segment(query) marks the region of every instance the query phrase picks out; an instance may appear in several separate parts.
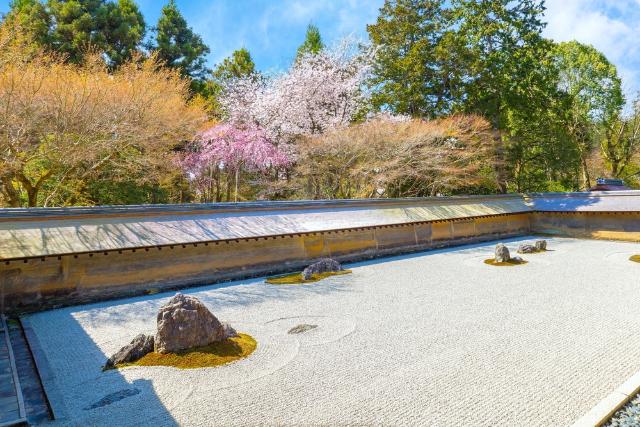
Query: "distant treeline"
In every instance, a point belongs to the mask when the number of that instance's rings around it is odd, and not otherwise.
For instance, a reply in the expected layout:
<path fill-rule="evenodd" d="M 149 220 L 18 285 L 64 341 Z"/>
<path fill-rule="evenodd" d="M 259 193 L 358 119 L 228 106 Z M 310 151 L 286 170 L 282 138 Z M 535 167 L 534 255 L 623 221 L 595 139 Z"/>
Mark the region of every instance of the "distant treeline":
<path fill-rule="evenodd" d="M 625 99 L 616 67 L 597 49 L 577 42 L 556 43 L 543 37 L 545 5 L 543 0 L 386 0 L 375 23 L 367 26 L 369 41 L 346 40 L 326 47 L 318 28 L 311 24 L 288 69 L 275 74 L 258 71 L 248 50 L 242 47 L 211 69 L 206 66 L 210 49 L 188 24 L 173 0 L 163 6 L 158 22 L 150 27 L 133 0 L 14 0 L 0 27 L 0 206 L 157 203 L 267 199 L 424 196 L 442 194 L 587 190 L 598 176 L 623 178 L 632 186 L 638 185 L 640 126 L 640 103 Z"/>

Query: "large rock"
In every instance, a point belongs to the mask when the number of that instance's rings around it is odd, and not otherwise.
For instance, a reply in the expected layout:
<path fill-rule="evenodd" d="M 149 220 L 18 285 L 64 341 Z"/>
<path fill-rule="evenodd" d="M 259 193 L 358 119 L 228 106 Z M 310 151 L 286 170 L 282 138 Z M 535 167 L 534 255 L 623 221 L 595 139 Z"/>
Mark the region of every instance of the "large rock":
<path fill-rule="evenodd" d="M 501 243 L 500 243 L 496 245 L 495 250 L 495 262 L 507 262 L 511 259 L 509 251 L 507 247 Z"/>
<path fill-rule="evenodd" d="M 141 358 L 145 355 L 153 351 L 154 351 L 154 337 L 142 334 L 138 334 L 129 344 L 125 346 L 107 360 L 104 368 L 109 369 L 114 367 L 119 364 L 133 362 Z"/>
<path fill-rule="evenodd" d="M 207 308 L 200 300 L 194 297 L 177 293 L 169 302 L 160 308 L 157 317 L 157 333 L 155 339 L 155 350 L 160 353 L 168 353 L 207 345 L 238 334 L 228 325 L 222 324 Z"/>
<path fill-rule="evenodd" d="M 340 263 L 332 259 L 328 258 L 324 258 L 315 263 L 312 264 L 303 270 L 302 275 L 303 279 L 307 280 L 311 279 L 312 275 L 324 273 L 329 272 L 335 272 L 342 271 L 343 269 Z"/>
<path fill-rule="evenodd" d="M 545 251 L 547 247 L 547 241 L 545 240 L 536 240 L 535 243 L 535 248 L 539 251 Z"/>
<path fill-rule="evenodd" d="M 521 254 L 528 254 L 538 252 L 538 250 L 535 245 L 527 244 L 520 244 L 518 248 L 517 252 Z"/>

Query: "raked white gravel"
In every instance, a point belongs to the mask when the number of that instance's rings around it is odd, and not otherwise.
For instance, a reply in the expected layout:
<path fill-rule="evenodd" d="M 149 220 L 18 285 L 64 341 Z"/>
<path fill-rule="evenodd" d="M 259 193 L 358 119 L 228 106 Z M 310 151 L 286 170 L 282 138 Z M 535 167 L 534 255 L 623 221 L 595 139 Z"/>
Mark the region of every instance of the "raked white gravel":
<path fill-rule="evenodd" d="M 101 373 L 105 359 L 138 334 L 154 332 L 156 311 L 173 293 L 55 310 L 28 316 L 56 378 L 47 391 L 61 395 L 65 408 L 54 408 L 66 415 L 58 424 L 107 426 L 316 425 L 483 425 L 557 426 L 570 424 L 640 368 L 640 265 L 627 260 L 630 255 L 640 252 L 640 244 L 568 239 L 550 239 L 548 253 L 524 256 L 530 263 L 514 267 L 492 267 L 482 261 L 492 256 L 495 243 L 429 252 L 350 265 L 354 273 L 302 286 L 273 286 L 256 279 L 185 290 L 203 300 L 218 318 L 255 337 L 259 347 L 249 358 L 222 367 L 190 370 L 156 367 L 138 367 Z M 94 409 L 88 409 L 107 395 L 126 389 L 132 395 Z M 319 326 L 298 336 L 286 334 L 291 327 L 305 323 Z M 510 249 L 532 238 L 507 241 Z"/>

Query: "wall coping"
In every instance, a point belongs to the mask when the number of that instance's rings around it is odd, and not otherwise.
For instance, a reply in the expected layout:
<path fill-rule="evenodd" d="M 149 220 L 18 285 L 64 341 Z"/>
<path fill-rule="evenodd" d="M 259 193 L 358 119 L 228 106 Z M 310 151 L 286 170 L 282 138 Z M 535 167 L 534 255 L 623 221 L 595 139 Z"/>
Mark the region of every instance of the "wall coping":
<path fill-rule="evenodd" d="M 542 212 L 640 212 L 640 191 L 619 191 L 614 192 L 564 193 L 544 193 L 416 198 L 224 203 L 200 204 L 115 206 L 52 208 L 24 208 L 0 209 L 0 259 L 5 260 L 129 249 L 282 235 L 395 225 L 446 220 L 457 220 L 500 215 Z"/>

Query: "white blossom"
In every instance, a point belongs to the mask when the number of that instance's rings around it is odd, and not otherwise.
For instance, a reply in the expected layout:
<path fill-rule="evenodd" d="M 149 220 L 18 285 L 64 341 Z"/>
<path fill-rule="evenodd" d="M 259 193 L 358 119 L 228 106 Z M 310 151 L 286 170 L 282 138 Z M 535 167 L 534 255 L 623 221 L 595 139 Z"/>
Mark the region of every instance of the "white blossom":
<path fill-rule="evenodd" d="M 229 121 L 255 124 L 266 130 L 273 141 L 286 141 L 297 135 L 306 135 L 319 134 L 328 130 L 348 125 L 366 101 L 368 94 L 364 87 L 364 82 L 369 74 L 372 55 L 370 49 L 364 49 L 351 40 L 346 40 L 330 49 L 326 49 L 316 54 L 308 53 L 297 60 L 287 72 L 268 78 L 246 77 L 229 82 L 221 101 Z"/>

